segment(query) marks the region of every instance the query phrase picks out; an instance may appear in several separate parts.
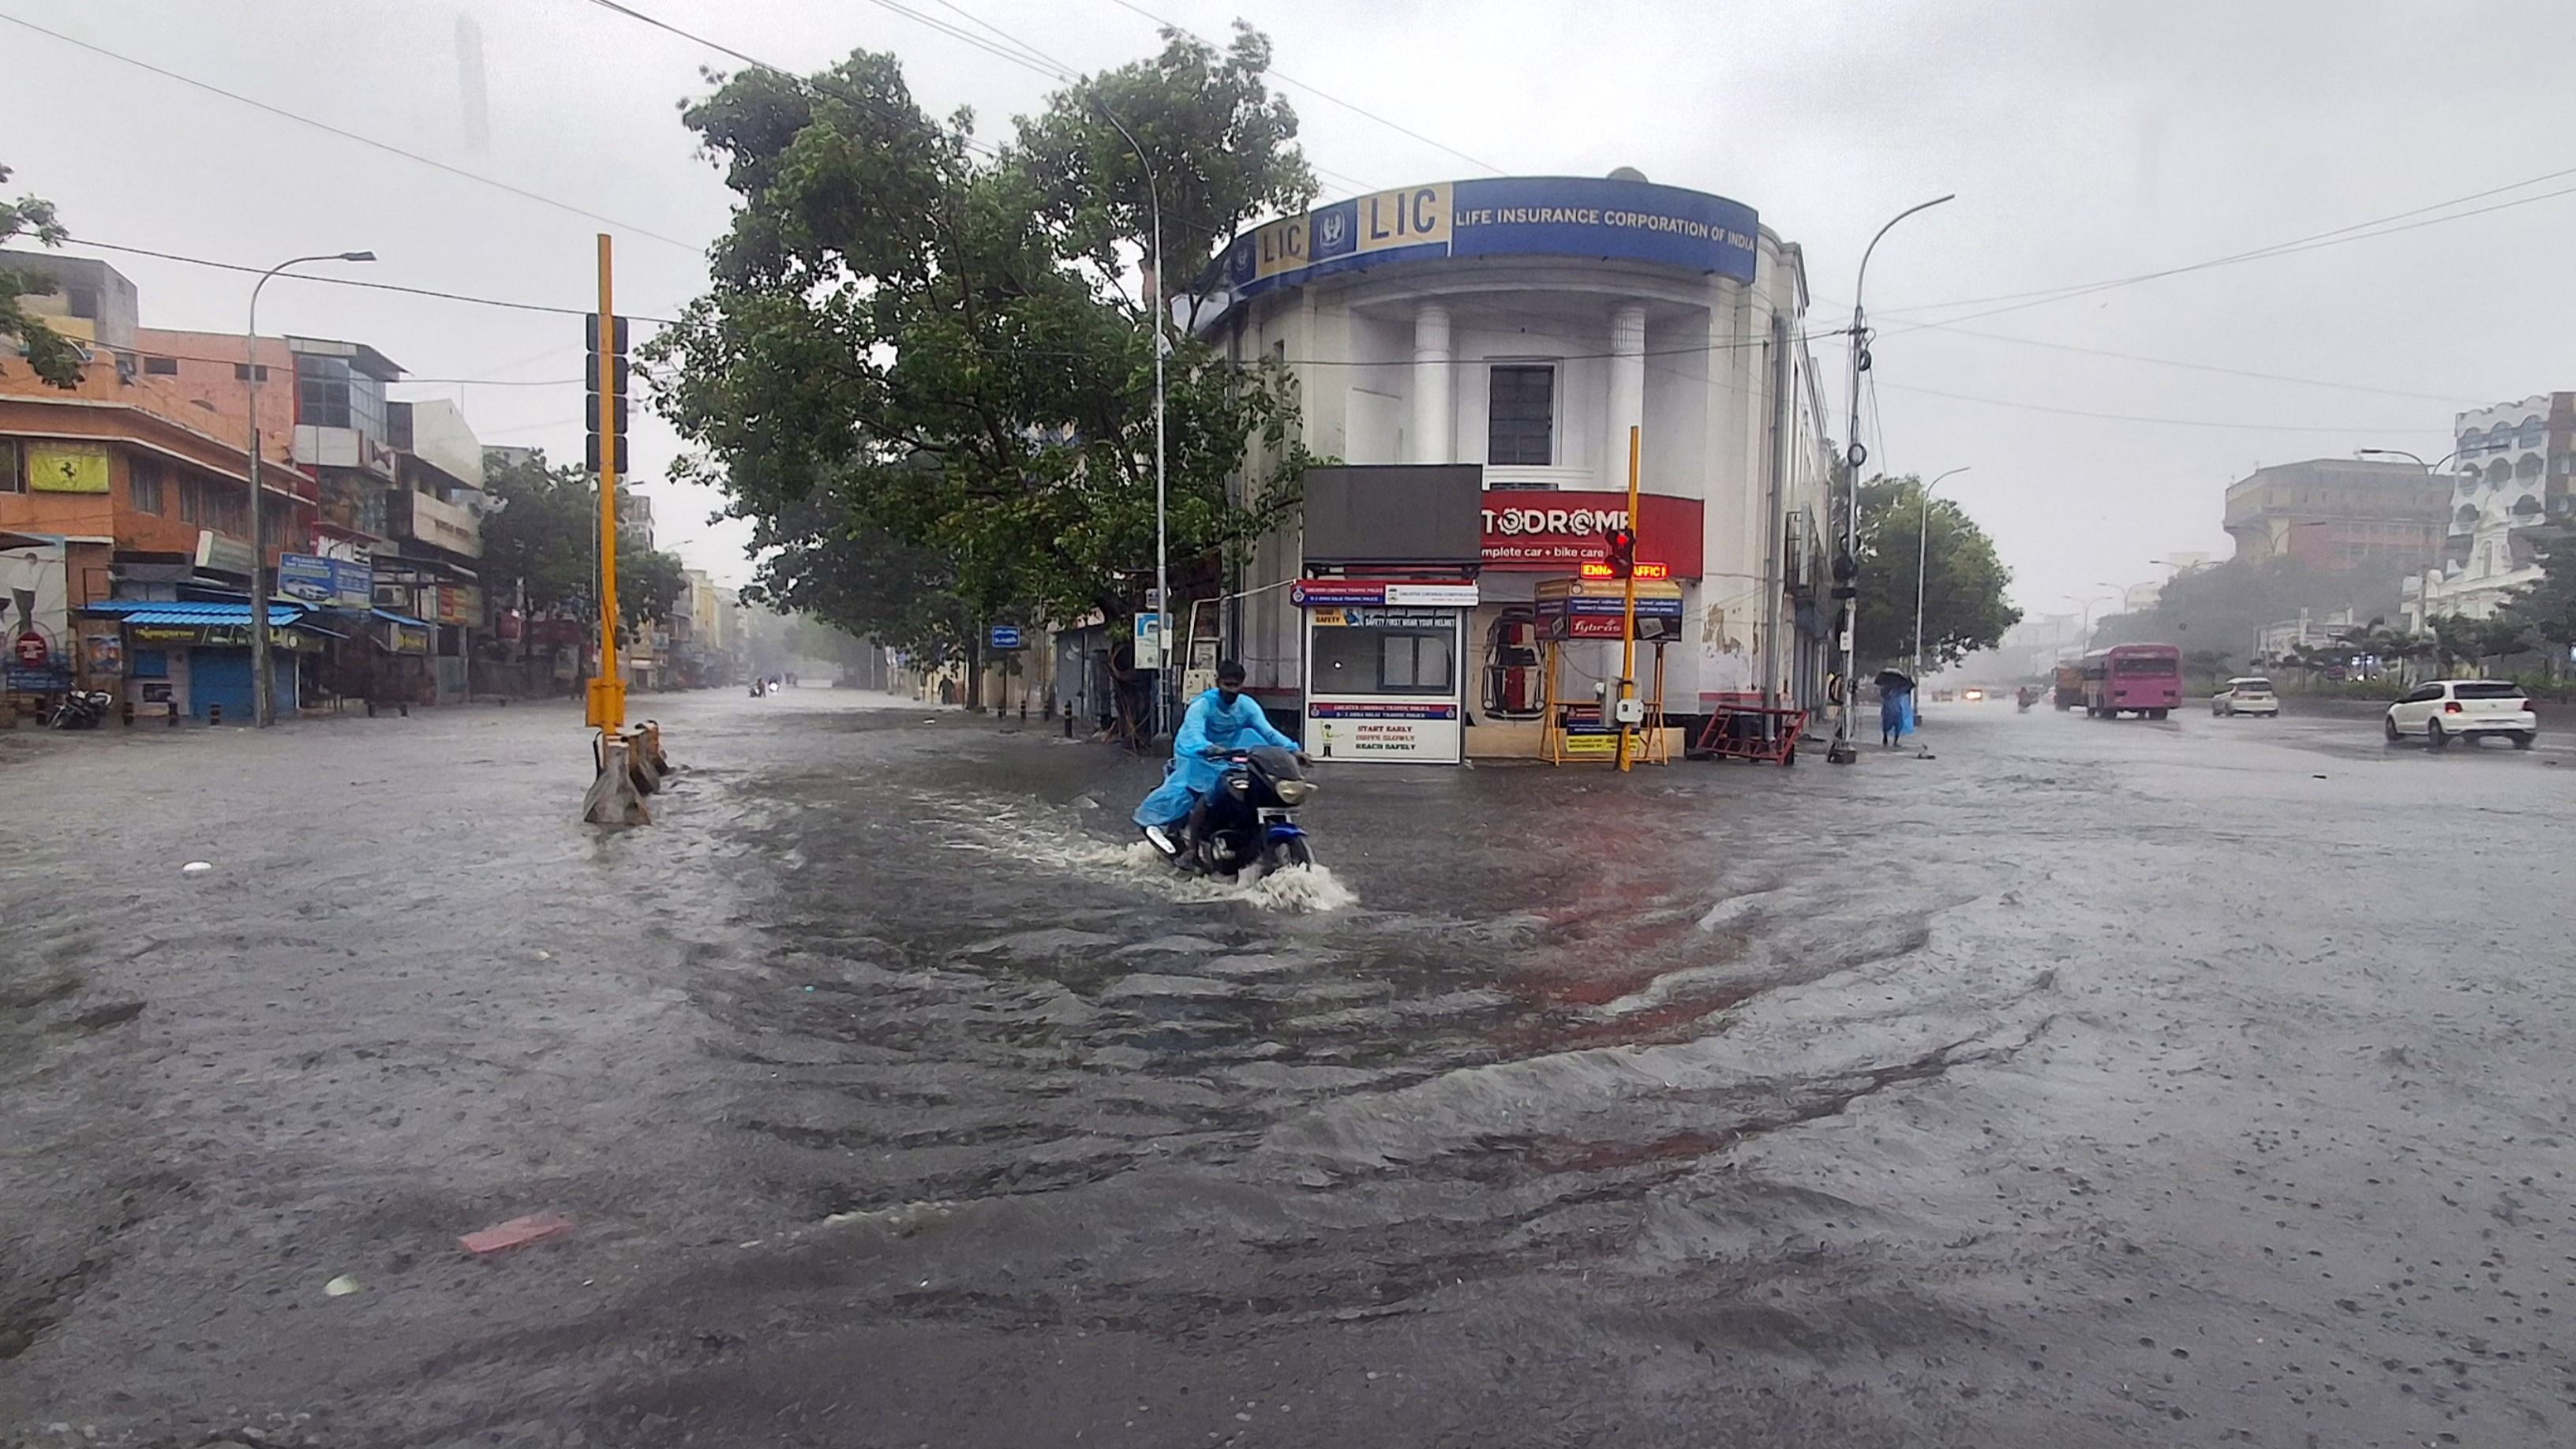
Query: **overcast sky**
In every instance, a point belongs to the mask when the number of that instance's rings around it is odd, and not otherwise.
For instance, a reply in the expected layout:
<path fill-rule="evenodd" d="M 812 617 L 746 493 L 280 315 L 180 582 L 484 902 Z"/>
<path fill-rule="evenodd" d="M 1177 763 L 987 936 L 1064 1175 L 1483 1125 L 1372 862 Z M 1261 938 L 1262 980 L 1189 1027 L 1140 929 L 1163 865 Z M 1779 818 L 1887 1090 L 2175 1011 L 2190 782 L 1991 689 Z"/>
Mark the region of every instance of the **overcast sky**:
<path fill-rule="evenodd" d="M 1287 85 L 1329 193 L 1488 173 L 1443 145 L 1515 174 L 1601 174 L 1618 165 L 1742 201 L 1809 256 L 1817 331 L 1844 324 L 1861 247 L 1888 216 L 1946 190 L 1958 200 L 1905 222 L 1877 251 L 1868 285 L 1881 389 L 1872 468 L 1970 471 L 1944 485 L 1993 532 L 2031 612 L 2155 577 L 2174 550 L 2229 551 L 2219 524 L 2223 485 L 2255 465 L 2384 445 L 2441 455 L 2456 410 L 2576 385 L 2569 349 L 2576 195 L 2008 311 L 1945 304 L 2133 276 L 2317 235 L 2576 167 L 2576 93 L 2556 73 L 2576 48 L 2576 4 L 2363 0 L 1866 0 L 1646 3 L 1139 0 L 1144 8 L 1215 37 L 1240 13 L 1269 30 L 1281 73 L 1376 114 L 1373 118 Z M 0 0 L 0 13 L 614 221 L 621 311 L 666 316 L 703 282 L 698 250 L 723 225 L 729 198 L 675 117 L 703 66 L 734 63 L 582 0 Z M 374 249 L 370 280 L 586 309 L 597 221 L 384 152 L 2 22 L 11 93 L 0 141 L 16 190 L 51 198 L 79 237 L 260 266 L 300 252 Z M 580 454 L 578 319 L 284 281 L 265 294 L 262 330 L 367 340 L 421 379 L 397 397 L 458 396 L 484 440 Z M 802 72 L 856 47 L 895 50 L 933 113 L 970 104 L 995 137 L 1052 82 L 870 0 L 631 0 L 635 8 Z M 962 26 L 967 12 L 1084 71 L 1150 54 L 1154 24 L 1113 0 L 906 0 L 907 7 Z M 638 414 L 637 461 L 667 546 L 727 579 L 745 576 L 738 527 L 706 525 L 714 497 L 657 481 L 676 441 Z M 111 253 L 141 288 L 147 326 L 239 328 L 248 277 Z M 2576 186 L 2574 174 L 2468 203 L 2487 207 Z"/>

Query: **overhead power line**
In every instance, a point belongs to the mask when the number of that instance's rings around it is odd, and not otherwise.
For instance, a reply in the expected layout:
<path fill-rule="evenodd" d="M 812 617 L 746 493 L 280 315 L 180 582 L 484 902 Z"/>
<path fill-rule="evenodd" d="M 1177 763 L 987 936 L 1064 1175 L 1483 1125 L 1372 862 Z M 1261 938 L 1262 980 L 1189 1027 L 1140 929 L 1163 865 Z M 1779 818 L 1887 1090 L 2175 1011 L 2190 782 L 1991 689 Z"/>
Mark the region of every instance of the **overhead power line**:
<path fill-rule="evenodd" d="M 2576 193 L 2573 186 L 2461 212 L 2452 208 L 2576 175 L 2574 166 L 2318 233 L 2187 264 L 2099 282 L 1888 309 L 1891 318 L 1997 302 L 2011 304 L 1947 320 L 1953 324 L 2175 276 L 2386 236 L 2508 209 Z M 1914 323 L 1899 332 L 1933 324 Z"/>
<path fill-rule="evenodd" d="M 855 92 L 825 88 L 789 70 L 714 39 L 673 24 L 615 0 L 587 0 L 591 4 L 609 12 L 685 40 L 728 57 L 740 63 L 777 76 L 808 95 L 828 97 L 856 105 L 898 125 L 907 125 L 944 138 L 951 135 L 915 117 L 908 117 Z M 967 149 L 991 157 L 1000 155 L 997 147 L 961 133 L 954 138 Z"/>
<path fill-rule="evenodd" d="M 475 172 L 288 110 L 2 12 L 0 20 L 72 46 L 252 108 L 457 177 L 491 187 L 523 199 L 703 256 L 704 245 L 685 241 Z"/>
<path fill-rule="evenodd" d="M 280 272 L 280 280 L 390 292 L 503 309 L 569 316 L 589 316 L 589 309 L 516 301 L 331 275 Z M 108 242 L 84 237 L 69 237 L 68 242 L 82 246 L 255 275 L 267 273 L 266 268 Z M 634 321 L 676 326 L 675 318 L 622 314 Z"/>
<path fill-rule="evenodd" d="M 2373 424 L 2344 426 L 2325 426 L 2245 422 L 2136 415 L 2087 410 L 1952 392 L 1924 387 L 1871 380 L 1869 385 L 1873 391 L 1879 388 L 1986 405 L 2060 415 L 2112 421 L 2231 430 L 2352 435 L 2362 433 L 2375 435 L 2406 434 L 2449 436 L 2449 429 L 2393 428 Z"/>
<path fill-rule="evenodd" d="M 1980 331 L 1946 323 L 1922 322 L 1903 330 L 1933 330 L 1970 338 L 2219 375 L 2454 404 L 2480 402 L 2463 396 L 2435 394 L 2227 367 Z"/>
<path fill-rule="evenodd" d="M 1354 103 L 1274 69 L 1269 73 L 1284 84 L 1292 86 L 1424 144 L 1458 157 L 1484 170 L 1499 175 L 1508 174 L 1505 169 Z M 1214 45 L 1207 37 L 1157 15 L 1130 0 L 1110 0 L 1115 4 L 1164 28 L 1193 36 L 1204 44 Z"/>

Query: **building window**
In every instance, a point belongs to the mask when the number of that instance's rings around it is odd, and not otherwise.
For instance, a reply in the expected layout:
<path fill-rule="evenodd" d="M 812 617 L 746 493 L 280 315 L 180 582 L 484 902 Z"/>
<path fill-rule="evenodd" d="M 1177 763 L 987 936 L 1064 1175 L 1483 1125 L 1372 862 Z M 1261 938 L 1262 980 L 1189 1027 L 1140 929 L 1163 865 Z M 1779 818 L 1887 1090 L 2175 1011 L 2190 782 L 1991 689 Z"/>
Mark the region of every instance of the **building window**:
<path fill-rule="evenodd" d="M 187 478 L 179 483 L 179 507 L 181 521 L 238 537 L 246 532 L 246 494 L 235 495 L 226 483 L 211 479 Z"/>
<path fill-rule="evenodd" d="M 1494 466 L 1550 466 L 1553 462 L 1553 417 L 1555 397 L 1555 369 L 1553 365 L 1493 365 L 1489 378 L 1489 431 L 1487 463 Z"/>
<path fill-rule="evenodd" d="M 25 492 L 26 488 L 20 444 L 14 439 L 0 438 L 0 493 L 16 494 Z"/>
<path fill-rule="evenodd" d="M 143 371 L 150 375 L 176 376 L 179 372 L 179 362 L 177 358 L 146 355 L 143 359 Z"/>
<path fill-rule="evenodd" d="M 76 318 L 95 320 L 99 317 L 99 293 L 96 288 L 74 286 L 65 289 L 68 314 Z"/>
<path fill-rule="evenodd" d="M 237 381 L 251 381 L 254 369 L 249 363 L 235 363 L 232 368 Z M 269 380 L 269 369 L 264 365 L 260 365 L 256 368 L 257 380 L 264 383 Z"/>
<path fill-rule="evenodd" d="M 351 426 L 350 371 L 346 362 L 340 358 L 300 355 L 295 359 L 299 384 L 297 422 L 318 427 L 347 428 Z"/>
<path fill-rule="evenodd" d="M 161 466 L 157 461 L 136 457 L 129 466 L 128 485 L 129 504 L 137 511 L 157 516 L 164 514 L 166 507 L 165 485 Z"/>

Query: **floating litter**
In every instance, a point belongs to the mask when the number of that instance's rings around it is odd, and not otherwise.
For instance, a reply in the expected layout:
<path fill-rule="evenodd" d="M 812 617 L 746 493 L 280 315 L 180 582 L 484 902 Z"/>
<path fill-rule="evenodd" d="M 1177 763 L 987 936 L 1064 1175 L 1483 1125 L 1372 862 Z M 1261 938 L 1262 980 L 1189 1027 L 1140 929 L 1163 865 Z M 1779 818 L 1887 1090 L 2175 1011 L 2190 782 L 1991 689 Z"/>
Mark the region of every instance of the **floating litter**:
<path fill-rule="evenodd" d="M 211 863 L 203 861 L 192 861 L 181 866 L 182 874 L 188 876 L 195 876 L 210 873 L 214 868 Z"/>
<path fill-rule="evenodd" d="M 335 1297 L 349 1296 L 362 1291 L 363 1286 L 355 1277 L 343 1274 L 330 1280 L 324 1286 L 324 1291 L 328 1296 Z"/>

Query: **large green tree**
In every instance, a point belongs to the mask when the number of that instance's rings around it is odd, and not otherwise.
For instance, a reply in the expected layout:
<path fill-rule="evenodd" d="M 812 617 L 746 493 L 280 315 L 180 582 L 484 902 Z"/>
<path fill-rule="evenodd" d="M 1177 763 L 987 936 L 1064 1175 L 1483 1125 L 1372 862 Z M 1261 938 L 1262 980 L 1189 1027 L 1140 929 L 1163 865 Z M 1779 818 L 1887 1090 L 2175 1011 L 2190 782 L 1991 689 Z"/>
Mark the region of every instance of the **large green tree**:
<path fill-rule="evenodd" d="M 1922 645 L 1927 669 L 1954 663 L 1972 651 L 1994 647 L 2022 615 L 2003 597 L 2011 577 L 1986 534 L 1957 502 L 1935 496 L 1927 502 L 1919 477 L 1874 478 L 1860 487 L 1859 613 L 1854 645 L 1865 676 L 1881 663 L 1910 665 L 1914 647 L 1918 578 L 1922 586 Z"/>
<path fill-rule="evenodd" d="M 1155 557 L 1154 357 L 1158 330 L 1167 349 L 1169 530 L 1175 579 L 1222 579 L 1222 564 L 1290 510 L 1303 463 L 1292 383 L 1275 365 L 1237 366 L 1127 293 L 1124 261 L 1140 254 L 1147 230 L 1145 174 L 1117 128 L 1137 137 L 1160 188 L 1169 297 L 1181 294 L 1221 242 L 1259 214 L 1303 206 L 1314 181 L 1293 147 L 1294 115 L 1263 86 L 1267 44 L 1244 30 L 1226 52 L 1171 31 L 1159 57 L 1069 85 L 1001 149 L 977 142 L 966 113 L 935 122 L 914 103 L 894 57 L 863 52 L 808 80 L 757 70 L 726 78 L 683 117 L 740 198 L 733 228 L 713 249 L 713 287 L 646 351 L 659 406 L 693 447 L 691 466 L 791 557 L 764 570 L 762 589 L 852 631 L 934 644 L 992 621 L 1057 624 L 1094 613 L 1120 618 L 1139 603 Z M 847 612 L 832 601 L 897 588 L 788 577 L 804 569 L 922 575 L 958 607 L 955 624 L 914 623 L 874 606 Z"/>
<path fill-rule="evenodd" d="M 567 612 L 580 617 L 597 612 L 596 573 L 599 492 L 594 479 L 579 469 L 549 466 L 540 450 L 527 460 L 488 468 L 484 487 L 500 508 L 483 522 L 481 574 L 495 592 L 522 587 L 530 613 Z M 668 618 L 682 593 L 681 562 L 676 556 L 651 549 L 639 531 L 621 529 L 618 552 L 618 598 L 621 623 L 628 629 L 645 620 Z"/>
<path fill-rule="evenodd" d="M 52 295 L 57 289 L 53 279 L 0 263 L 0 337 L 13 338 L 35 375 L 58 388 L 71 389 L 78 385 L 82 359 L 80 347 L 22 308 L 19 298 L 32 295 Z M 13 202 L 0 198 L 0 246 L 25 235 L 48 247 L 60 246 L 68 237 L 50 203 L 30 195 Z M 5 184 L 12 173 L 6 165 L 0 165 L 0 184 Z"/>
<path fill-rule="evenodd" d="M 864 514 L 836 480 L 769 513 L 752 515 L 756 575 L 743 594 L 745 603 L 806 616 L 831 629 L 881 642 L 924 664 L 941 665 L 971 657 L 975 640 L 976 612 L 956 591 L 954 573 L 947 559 L 931 548 L 903 542 L 882 528 L 858 521 Z"/>

